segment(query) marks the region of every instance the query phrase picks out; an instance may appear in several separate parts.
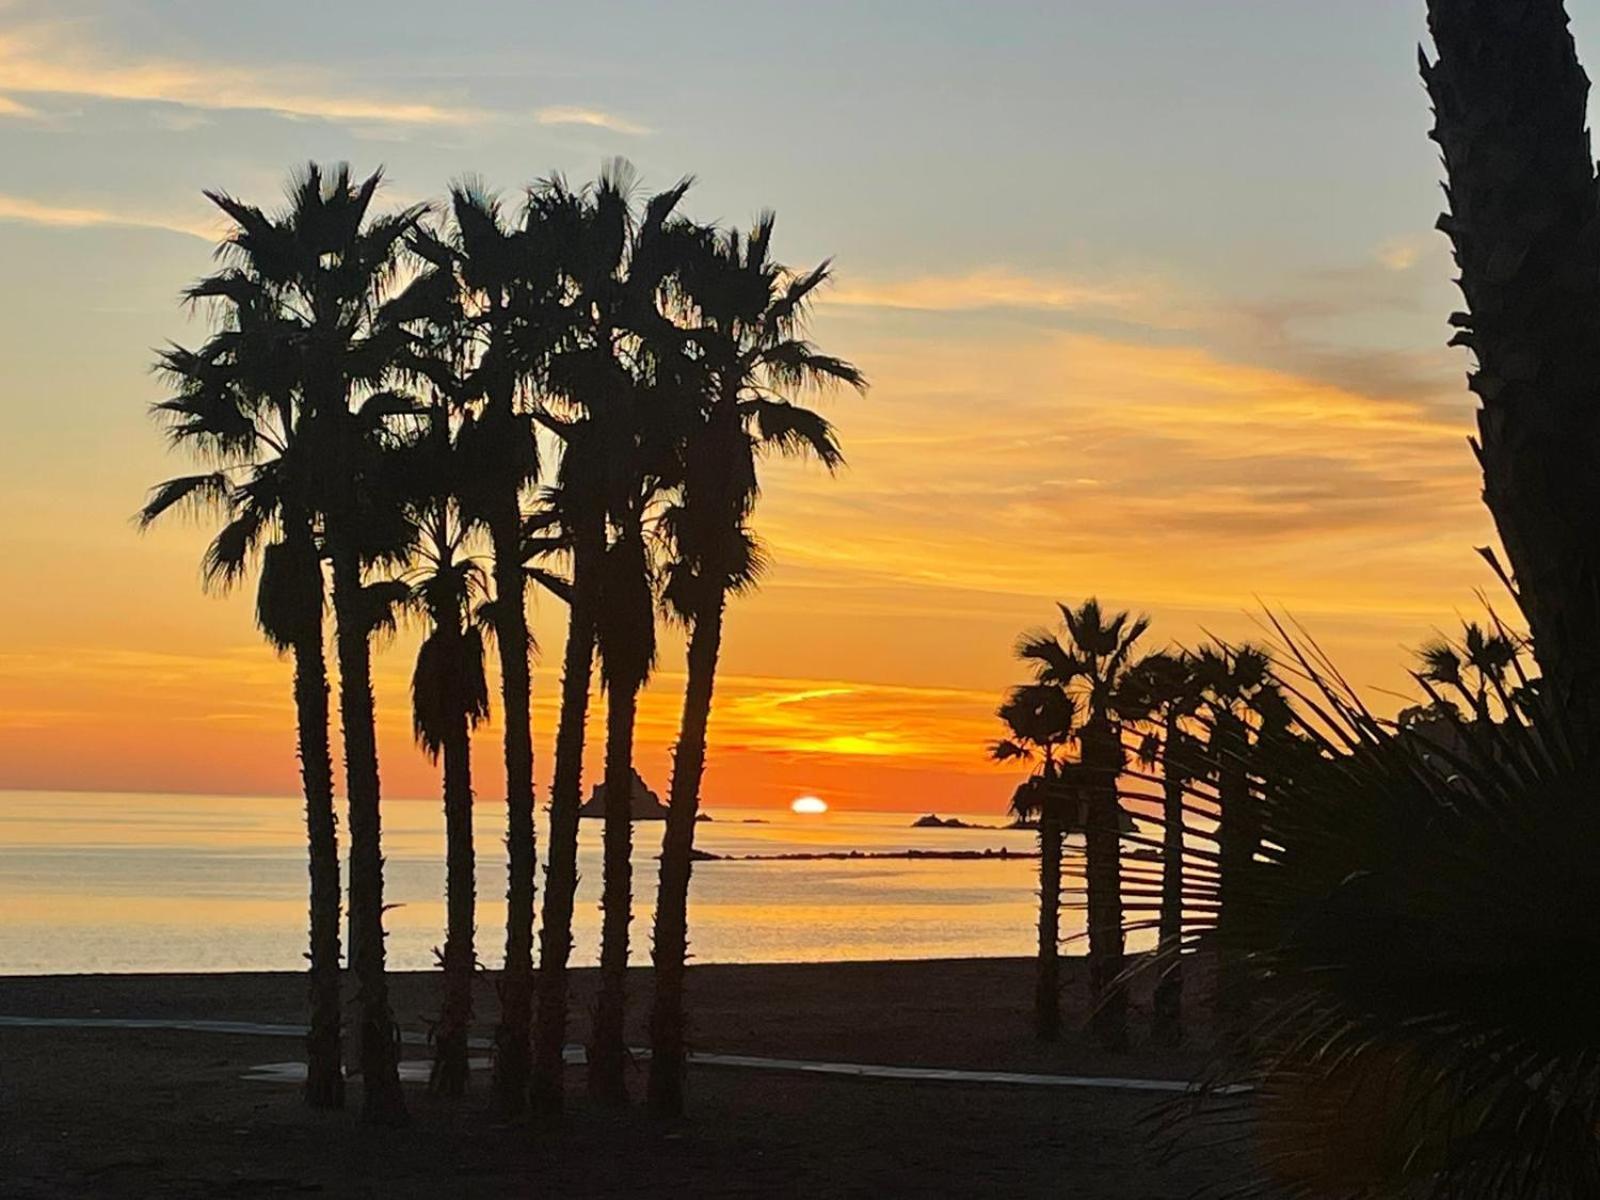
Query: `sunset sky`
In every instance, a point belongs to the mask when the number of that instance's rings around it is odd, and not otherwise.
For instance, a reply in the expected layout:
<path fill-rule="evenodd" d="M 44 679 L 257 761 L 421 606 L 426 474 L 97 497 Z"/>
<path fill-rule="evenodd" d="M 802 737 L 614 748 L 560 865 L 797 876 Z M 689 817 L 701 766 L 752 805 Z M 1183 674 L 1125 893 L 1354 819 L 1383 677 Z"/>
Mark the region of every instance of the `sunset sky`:
<path fill-rule="evenodd" d="M 763 590 L 733 610 L 715 716 L 706 805 L 775 804 L 812 792 L 843 808 L 999 811 L 1015 776 L 983 761 L 1016 633 L 1089 594 L 1155 615 L 1150 647 L 1252 633 L 1262 603 L 1291 612 L 1382 707 L 1405 685 L 1408 650 L 1473 609 L 1490 578 L 1471 550 L 1489 539 L 1467 441 L 1472 410 L 1444 320 L 1458 301 L 1437 216 L 1439 169 L 1414 61 L 1423 5 L 1385 0 L 1073 0 L 526 4 L 106 2 L 0 3 L 0 317 L 7 419 L 0 445 L 0 788 L 292 794 L 297 786 L 288 668 L 254 634 L 248 596 L 206 597 L 197 586 L 202 526 L 136 533 L 129 520 L 150 483 L 185 470 L 148 419 L 153 348 L 206 334 L 177 293 L 207 268 L 220 225 L 199 193 L 207 186 L 275 205 L 288 170 L 310 158 L 388 170 L 387 204 L 426 199 L 469 171 L 507 194 L 555 170 L 581 180 L 622 154 L 655 186 L 694 173 L 689 213 L 736 223 L 775 207 L 779 257 L 800 266 L 833 255 L 838 281 L 817 309 L 816 338 L 868 372 L 871 394 L 826 400 L 849 459 L 842 474 L 775 464 L 757 520 L 776 562 Z M 391 796 L 430 796 L 437 776 L 409 740 L 410 635 L 378 661 L 384 779 Z M 641 721 L 641 769 L 662 790 L 682 680 L 680 642 L 668 637 Z M 538 777 L 547 785 L 563 615 L 547 597 L 536 604 Z M 479 795 L 500 795 L 497 736 L 479 740 Z M 1600 45 L 1600 0 L 1571 6 L 1581 39 Z"/>

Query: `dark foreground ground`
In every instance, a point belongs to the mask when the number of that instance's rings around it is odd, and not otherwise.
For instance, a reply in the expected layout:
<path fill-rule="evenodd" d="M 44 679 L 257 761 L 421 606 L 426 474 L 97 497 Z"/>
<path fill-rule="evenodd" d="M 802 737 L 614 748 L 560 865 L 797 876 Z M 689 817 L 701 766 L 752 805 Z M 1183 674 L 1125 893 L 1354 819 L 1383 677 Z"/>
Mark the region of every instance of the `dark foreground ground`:
<path fill-rule="evenodd" d="M 308 1113 L 294 1087 L 240 1080 L 250 1066 L 298 1058 L 298 1041 L 194 1033 L 0 1028 L 0 1197 L 469 1196 L 1063 1196 L 1128 1200 L 1184 1197 L 1237 1174 L 1224 1153 L 1195 1146 L 1174 1162 L 1162 1162 L 1151 1144 L 1149 1117 L 1160 1099 L 1136 1093 L 824 1078 L 708 1067 L 691 1068 L 690 1119 L 664 1124 L 638 1108 L 619 1114 L 596 1111 L 584 1099 L 582 1068 L 569 1068 L 569 1113 L 553 1126 L 500 1125 L 486 1112 L 486 1075 L 477 1072 L 468 1100 L 444 1104 L 411 1087 L 412 1126 L 399 1132 L 366 1128 L 357 1121 L 358 1092 L 345 1113 Z M 1073 1074 L 1182 1078 L 1201 1064 L 1197 1053 L 1105 1055 L 1073 1031 L 1057 1046 L 1041 1047 L 1028 1034 L 1031 963 L 1014 959 L 899 963 L 696 967 L 691 971 L 696 1049 L 780 1057 Z M 152 1017 L 298 1022 L 304 1020 L 299 976 L 245 975 L 0 978 L 0 1015 Z M 395 979 L 395 1014 L 408 1029 L 422 1030 L 435 1007 L 436 977 L 413 975 Z M 577 972 L 573 1041 L 582 1041 L 593 974 Z M 642 1044 L 649 974 L 636 974 L 636 1041 Z M 484 980 L 478 1005 L 483 1034 L 493 1026 L 493 987 Z M 1082 992 L 1072 964 L 1067 995 Z M 427 1047 L 410 1046 L 407 1057 L 427 1057 Z"/>

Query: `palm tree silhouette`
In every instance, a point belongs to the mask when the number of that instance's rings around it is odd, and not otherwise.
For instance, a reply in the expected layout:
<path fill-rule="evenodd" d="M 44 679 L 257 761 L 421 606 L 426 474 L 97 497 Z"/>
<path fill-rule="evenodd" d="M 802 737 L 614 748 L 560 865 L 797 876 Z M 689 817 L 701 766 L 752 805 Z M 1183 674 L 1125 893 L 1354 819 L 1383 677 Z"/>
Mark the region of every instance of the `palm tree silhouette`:
<path fill-rule="evenodd" d="M 236 224 L 224 247 L 230 266 L 192 290 L 199 296 L 262 296 L 288 330 L 284 343 L 302 407 L 301 432 L 310 448 L 308 470 L 322 528 L 322 545 L 331 565 L 350 830 L 350 956 L 358 984 L 359 1044 L 364 1116 L 379 1123 L 400 1124 L 407 1118 L 398 1078 L 396 1029 L 388 1001 L 383 930 L 380 788 L 371 679 L 371 638 L 388 618 L 388 589 L 365 583 L 368 565 L 405 559 L 408 526 L 394 497 L 382 494 L 384 448 L 394 437 L 394 419 L 414 412 L 410 398 L 388 388 L 407 337 L 386 313 L 405 242 L 426 211 L 421 205 L 379 217 L 368 217 L 382 172 L 355 183 L 343 164 L 328 177 L 312 163 L 292 181 L 289 211 L 277 218 L 220 192 L 206 193 Z"/>
<path fill-rule="evenodd" d="M 654 929 L 655 996 L 651 1020 L 652 1051 L 648 1089 L 652 1109 L 670 1117 L 682 1114 L 685 1061 L 684 974 L 687 952 L 687 901 L 711 707 L 728 596 L 755 586 L 764 562 L 748 521 L 759 493 L 758 458 L 767 452 L 812 456 L 831 471 L 843 460 L 829 422 L 791 399 L 806 390 L 841 384 L 864 390 L 864 377 L 851 363 L 820 353 L 804 336 L 809 299 L 829 278 L 828 263 L 796 276 L 769 256 L 775 216 L 766 212 L 748 235 L 701 230 L 682 267 L 681 284 L 703 395 L 685 411 L 686 427 L 678 431 L 679 494 L 662 518 L 673 553 L 664 595 L 671 613 L 690 628 L 682 718 L 675 748 Z"/>
<path fill-rule="evenodd" d="M 990 757 L 997 761 L 1021 760 L 1035 764 L 1034 774 L 1016 789 L 1011 808 L 1019 819 L 1037 820 L 1040 848 L 1039 889 L 1039 932 L 1034 1009 L 1035 1033 L 1041 1042 L 1058 1039 L 1061 1027 L 1059 971 L 1061 872 L 1064 832 L 1083 825 L 1079 799 L 1082 781 L 1071 778 L 1076 765 L 1063 758 L 1079 735 L 1079 704 L 1063 685 L 1039 683 L 1014 688 L 996 712 L 1010 735 L 990 746 Z"/>
<path fill-rule="evenodd" d="M 1118 781 L 1125 764 L 1121 726 L 1139 715 L 1137 698 L 1129 688 L 1135 646 L 1149 626 L 1149 618 L 1123 612 L 1107 614 L 1093 597 L 1076 609 L 1059 604 L 1068 641 L 1065 646 L 1046 630 L 1025 635 L 1017 647 L 1018 657 L 1034 664 L 1037 682 L 1070 688 L 1082 695 L 1084 714 L 1080 736 L 1084 782 L 1088 800 L 1085 828 L 1085 855 L 1092 1024 L 1099 1041 L 1110 1050 L 1127 1048 L 1126 991 L 1123 983 L 1124 939 L 1122 926 L 1120 842 L 1125 824 L 1118 798 Z"/>
<path fill-rule="evenodd" d="M 1275 730 L 1286 724 L 1287 702 L 1274 674 L 1270 652 L 1248 643 L 1234 646 L 1206 643 L 1193 656 L 1195 681 L 1200 685 L 1208 736 L 1204 759 L 1215 784 L 1219 816 L 1214 838 L 1217 844 L 1217 920 L 1218 982 L 1223 1034 L 1235 1040 L 1244 1034 L 1249 1009 L 1247 989 L 1239 984 L 1246 968 L 1241 959 L 1239 927 L 1244 918 L 1245 887 L 1262 835 L 1262 801 L 1253 777 L 1253 750 L 1263 729 Z"/>
<path fill-rule="evenodd" d="M 1191 657 L 1181 652 L 1156 652 L 1141 659 L 1130 672 L 1128 692 L 1151 730 L 1140 743 L 1139 758 L 1148 766 L 1160 765 L 1162 780 L 1162 828 L 1160 902 L 1158 917 L 1158 954 L 1161 964 L 1153 999 L 1152 1038 L 1157 1044 L 1172 1046 L 1182 1042 L 1184 855 L 1184 808 L 1189 782 L 1200 766 L 1201 744 L 1189 728 L 1204 702 Z"/>
<path fill-rule="evenodd" d="M 422 366 L 473 418 L 460 427 L 458 453 L 472 465 L 459 473 L 457 492 L 461 517 L 486 529 L 492 550 L 495 599 L 489 610 L 499 651 L 507 807 L 507 905 L 505 963 L 499 986 L 500 1018 L 496 1029 L 493 1083 L 496 1106 L 504 1116 L 515 1114 L 525 1106 L 531 1061 L 530 1038 L 537 854 L 535 841 L 530 651 L 522 551 L 525 490 L 536 480 L 540 463 L 529 401 L 559 330 L 557 295 L 562 280 L 547 239 L 540 237 L 530 205 L 520 226 L 509 223 L 498 199 L 473 179 L 452 184 L 444 232 L 418 231 L 411 246 L 427 264 L 417 313 L 444 341 Z"/>
<path fill-rule="evenodd" d="M 408 604 L 424 616 L 428 630 L 419 647 L 411 684 L 414 735 L 433 762 L 443 759 L 443 801 L 446 829 L 446 938 L 440 958 L 443 971 L 443 1002 L 433 1034 L 435 1053 L 430 1089 L 447 1097 L 464 1095 L 468 1081 L 468 1035 L 473 1011 L 472 984 L 477 962 L 475 947 L 475 869 L 471 732 L 490 712 L 485 666 L 484 625 L 487 618 L 488 577 L 481 564 L 466 551 L 468 524 L 453 498 L 470 469 L 451 430 L 452 415 L 441 397 L 430 412 L 427 433 L 398 463 L 413 496 L 412 518 L 417 528 L 415 563 L 405 577 Z"/>
<path fill-rule="evenodd" d="M 298 755 L 306 806 L 310 894 L 309 945 L 310 1007 L 305 1098 L 314 1109 L 342 1107 L 344 1090 L 340 997 L 340 872 L 329 734 L 328 682 L 323 647 L 324 582 L 302 402 L 292 372 L 285 369 L 292 326 L 278 320 L 275 305 L 266 288 L 218 278 L 194 286 L 191 299 L 218 298 L 221 329 L 197 352 L 174 346 L 161 354 L 159 368 L 178 393 L 154 407 L 175 445 L 193 447 L 197 456 L 218 466 L 211 472 L 172 479 L 156 487 L 137 518 L 143 528 L 175 509 L 199 503 L 215 509 L 228 519 L 205 553 L 202 572 L 207 585 L 227 589 L 242 577 L 259 547 L 260 565 L 255 618 L 273 648 L 293 655 Z"/>

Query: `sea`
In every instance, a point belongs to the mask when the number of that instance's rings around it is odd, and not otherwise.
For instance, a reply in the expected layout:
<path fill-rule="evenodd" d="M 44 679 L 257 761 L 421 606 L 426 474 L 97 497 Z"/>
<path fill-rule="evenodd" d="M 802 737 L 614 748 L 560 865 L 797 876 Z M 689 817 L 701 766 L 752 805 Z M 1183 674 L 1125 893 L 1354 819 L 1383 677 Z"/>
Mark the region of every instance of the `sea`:
<path fill-rule="evenodd" d="M 302 969 L 306 946 L 307 878 L 302 804 L 297 798 L 0 791 L 0 975 L 108 972 L 207 972 Z M 695 961 L 732 963 L 1022 956 L 1036 948 L 1037 886 L 1034 834 L 1014 829 L 913 829 L 916 814 L 833 810 L 820 815 L 715 807 L 697 829 L 697 847 L 721 859 L 696 863 L 691 890 L 691 953 Z M 445 927 L 443 814 L 436 803 L 392 799 L 383 812 L 388 962 L 400 970 L 432 969 Z M 505 914 L 504 805 L 480 801 L 476 807 L 478 951 L 486 967 L 500 965 Z M 574 963 L 598 961 L 601 822 L 582 821 Z M 634 962 L 647 962 L 658 858 L 664 822 L 634 824 Z M 907 851 L 995 851 L 977 859 L 838 859 L 741 861 L 735 856 L 859 852 L 863 855 Z M 1081 912 L 1063 913 L 1064 935 L 1081 931 Z M 966 819 L 1001 826 L 999 815 Z M 1068 876 L 1079 869 L 1069 849 Z"/>

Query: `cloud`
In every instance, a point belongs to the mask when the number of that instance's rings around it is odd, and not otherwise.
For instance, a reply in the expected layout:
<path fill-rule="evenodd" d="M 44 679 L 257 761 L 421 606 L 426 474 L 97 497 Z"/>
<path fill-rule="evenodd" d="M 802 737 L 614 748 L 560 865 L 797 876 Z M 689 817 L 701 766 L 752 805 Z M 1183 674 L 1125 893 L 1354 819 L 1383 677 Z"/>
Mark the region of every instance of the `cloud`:
<path fill-rule="evenodd" d="M 651 131 L 646 127 L 611 113 L 589 107 L 557 105 L 540 108 L 535 112 L 535 120 L 542 125 L 576 125 L 602 128 L 615 132 L 630 135 L 645 135 Z"/>
<path fill-rule="evenodd" d="M 1150 285 L 1109 284 L 1027 274 L 1007 267 L 987 267 L 959 275 L 929 275 L 901 281 L 844 282 L 823 295 L 823 303 L 842 307 L 899 309 L 929 312 L 954 312 L 993 309 L 1027 309 L 1105 315 L 1128 315 L 1148 307 L 1156 295 Z"/>
<path fill-rule="evenodd" d="M 0 221 L 22 223 L 61 229 L 82 229 L 104 227 L 142 228 L 163 230 L 215 242 L 219 236 L 218 227 L 197 221 L 124 213 L 95 208 L 73 206 L 41 201 L 0 193 Z"/>
<path fill-rule="evenodd" d="M 389 93 L 361 91 L 340 87 L 323 72 L 289 68 L 263 70 L 235 64 L 214 65 L 155 58 L 130 59 L 72 39 L 61 27 L 33 25 L 0 34 L 0 115 L 23 116 L 31 113 L 15 96 L 59 95 L 102 100 L 167 103 L 205 110 L 262 110 L 291 117 L 362 123 L 420 126 L 461 126 L 479 123 L 488 115 L 480 109 Z"/>

